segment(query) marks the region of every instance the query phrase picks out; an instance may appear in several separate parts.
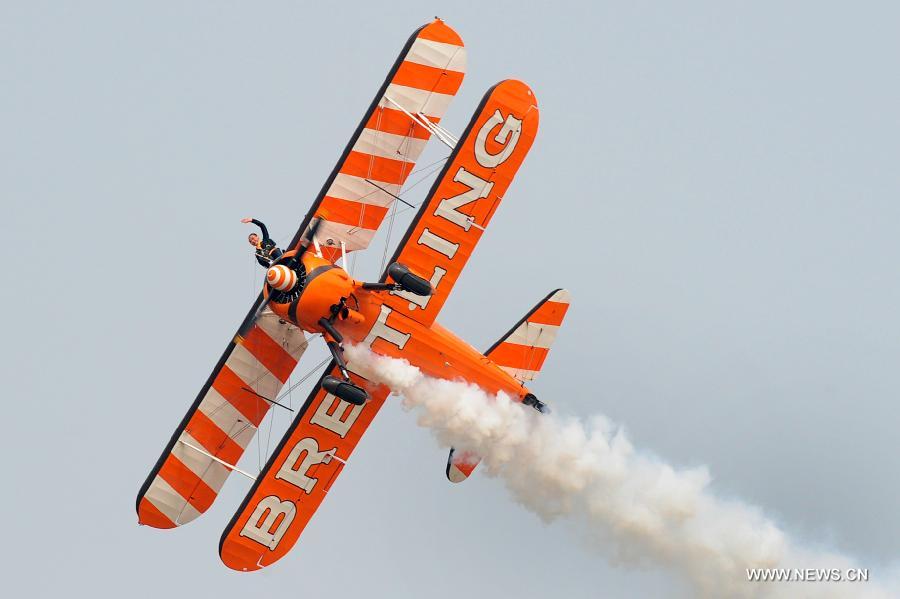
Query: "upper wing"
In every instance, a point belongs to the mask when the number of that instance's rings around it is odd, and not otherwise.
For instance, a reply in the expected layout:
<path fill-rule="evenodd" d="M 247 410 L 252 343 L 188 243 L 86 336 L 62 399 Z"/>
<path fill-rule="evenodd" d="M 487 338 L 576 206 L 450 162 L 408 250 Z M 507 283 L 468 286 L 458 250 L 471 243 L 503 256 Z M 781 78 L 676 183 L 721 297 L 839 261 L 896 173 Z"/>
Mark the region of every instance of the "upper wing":
<path fill-rule="evenodd" d="M 420 113 L 433 123 L 440 121 L 463 80 L 466 63 L 466 51 L 458 34 L 437 18 L 416 31 L 407 42 L 305 219 L 288 247 L 295 248 L 314 217 L 321 217 L 324 221 L 316 236 L 320 242 L 324 256 L 333 261 L 340 257 L 340 246 L 343 241 L 347 251 L 363 249 L 369 245 L 388 210 L 412 170 L 431 134 L 420 122 Z"/>
<path fill-rule="evenodd" d="M 210 455 L 233 466 L 237 463 L 271 405 L 265 398 L 274 399 L 308 345 L 303 332 L 289 324 L 282 324 L 277 315 L 266 309 L 254 322 L 244 337 L 232 340 L 139 491 L 136 507 L 140 523 L 159 528 L 172 528 L 193 520 L 210 507 L 231 470 Z M 255 304 L 246 318 L 253 318 L 259 304 Z"/>
<path fill-rule="evenodd" d="M 371 399 L 362 406 L 355 406 L 336 398 L 322 389 L 320 380 L 224 532 L 220 542 L 220 558 L 229 567 L 239 571 L 257 570 L 279 560 L 293 547 L 304 528 L 322 501 L 361 437 L 382 405 L 388 393 L 388 388 L 373 385 L 359 375 L 351 374 L 354 383 L 367 386 Z M 341 376 L 333 362 L 324 375 Z"/>
<path fill-rule="evenodd" d="M 539 117 L 536 99 L 527 85 L 517 80 L 506 80 L 496 85 L 486 94 L 448 162 L 393 257 L 392 262 L 401 262 L 416 273 L 431 281 L 434 292 L 431 296 L 419 296 L 404 292 L 393 292 L 384 299 L 387 305 L 426 326 L 431 326 L 532 144 L 537 132 Z"/>
<path fill-rule="evenodd" d="M 339 257 L 341 240 L 349 251 L 367 247 L 389 206 L 405 181 L 431 133 L 413 118 L 423 113 L 431 122 L 439 122 L 461 83 L 465 67 L 465 50 L 457 33 L 438 19 L 414 32 L 404 48 L 289 247 L 296 247 L 314 216 L 325 219 L 317 235 L 330 259 Z M 140 523 L 167 529 L 192 520 L 209 507 L 231 470 L 206 454 L 235 465 L 271 404 L 263 398 L 274 398 L 307 345 L 301 331 L 280 324 L 274 315 L 267 311 L 250 329 L 244 339 L 231 342 L 140 490 L 136 504 Z M 238 330 L 245 330 L 262 300 L 261 294 Z"/>

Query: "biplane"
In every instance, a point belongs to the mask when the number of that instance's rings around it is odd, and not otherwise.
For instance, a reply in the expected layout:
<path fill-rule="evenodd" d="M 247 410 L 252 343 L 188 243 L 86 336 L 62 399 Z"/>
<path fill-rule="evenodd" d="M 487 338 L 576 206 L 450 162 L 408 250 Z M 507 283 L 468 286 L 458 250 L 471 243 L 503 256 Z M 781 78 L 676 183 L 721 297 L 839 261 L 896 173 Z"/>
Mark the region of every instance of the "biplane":
<path fill-rule="evenodd" d="M 193 521 L 210 507 L 232 470 L 245 474 L 237 465 L 252 438 L 307 348 L 309 334 L 323 337 L 333 358 L 222 534 L 218 551 L 225 565 L 239 571 L 259 570 L 283 557 L 296 542 L 390 392 L 386 387 L 365 380 L 343 356 L 344 343 L 361 344 L 377 354 L 405 359 L 431 377 L 471 382 L 491 393 L 503 392 L 540 412 L 548 409 L 525 385 L 539 373 L 569 305 L 569 295 L 564 289 L 551 292 L 483 355 L 435 320 L 535 139 L 539 118 L 536 97 L 525 83 L 505 79 L 488 90 L 459 139 L 439 124 L 462 82 L 466 66 L 466 52 L 459 34 L 438 19 L 418 29 L 408 40 L 324 186 L 282 256 L 267 269 L 264 287 L 139 491 L 136 508 L 140 524 L 165 530 Z M 367 249 L 431 136 L 453 149 L 379 281 L 357 282 L 344 268 L 349 253 Z M 478 456 L 451 450 L 446 469 L 448 480 L 463 482 L 478 464 Z"/>

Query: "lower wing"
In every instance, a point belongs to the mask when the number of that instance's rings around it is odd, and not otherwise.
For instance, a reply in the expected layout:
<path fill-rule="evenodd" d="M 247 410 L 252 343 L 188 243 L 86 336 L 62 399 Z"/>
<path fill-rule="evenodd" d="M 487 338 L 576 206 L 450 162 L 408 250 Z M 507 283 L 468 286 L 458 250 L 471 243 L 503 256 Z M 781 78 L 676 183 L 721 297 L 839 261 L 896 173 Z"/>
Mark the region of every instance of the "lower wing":
<path fill-rule="evenodd" d="M 368 389 L 370 401 L 358 406 L 347 403 L 326 392 L 319 381 L 294 421 L 222 535 L 219 548 L 220 558 L 230 568 L 241 571 L 258 570 L 280 559 L 294 546 L 303 530 L 325 497 L 355 447 L 387 397 L 388 389 L 371 383 L 358 375 L 350 373 L 354 383 Z M 323 376 L 341 376 L 333 361 Z"/>
<path fill-rule="evenodd" d="M 302 331 L 280 321 L 278 316 L 267 310 L 256 316 L 261 296 L 248 314 L 241 328 L 247 331 L 243 337 L 235 337 L 227 348 L 194 402 L 182 420 L 138 493 L 136 505 L 139 523 L 157 528 L 173 528 L 192 521 L 209 508 L 255 433 L 258 426 L 306 348 L 307 342 Z"/>

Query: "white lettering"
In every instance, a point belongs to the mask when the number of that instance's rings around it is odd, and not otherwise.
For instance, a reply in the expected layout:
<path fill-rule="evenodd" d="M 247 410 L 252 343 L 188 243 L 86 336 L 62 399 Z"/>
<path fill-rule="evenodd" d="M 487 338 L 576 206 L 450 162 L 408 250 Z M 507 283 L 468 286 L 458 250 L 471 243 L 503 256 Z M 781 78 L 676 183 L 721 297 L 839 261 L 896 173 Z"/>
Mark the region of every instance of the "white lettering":
<path fill-rule="evenodd" d="M 452 259 L 459 247 L 459 244 L 455 244 L 433 233 L 426 227 L 420 236 L 418 243 L 426 246 L 444 255 L 449 259 Z"/>
<path fill-rule="evenodd" d="M 403 290 L 392 290 L 389 294 L 399 296 L 409 301 L 409 309 L 414 310 L 417 306 L 422 309 L 425 309 L 432 295 L 422 296 Z M 433 290 L 436 290 L 442 278 L 448 272 L 444 269 L 436 266 L 430 281 Z"/>
<path fill-rule="evenodd" d="M 363 405 L 354 405 L 337 398 L 333 395 L 326 393 L 326 394 L 316 411 L 310 419 L 310 423 L 326 428 L 344 438 L 364 407 Z"/>
<path fill-rule="evenodd" d="M 241 531 L 240 535 L 246 537 L 267 547 L 271 550 L 275 549 L 292 521 L 296 513 L 296 508 L 293 502 L 287 500 L 283 501 L 277 496 L 271 495 L 261 500 Z"/>
<path fill-rule="evenodd" d="M 488 182 L 460 166 L 452 181 L 465 185 L 469 190 L 450 198 L 442 199 L 435 210 L 434 215 L 444 218 L 468 231 L 472 224 L 473 220 L 471 216 L 458 211 L 457 209 L 462 206 L 486 197 L 494 186 L 494 182 Z"/>
<path fill-rule="evenodd" d="M 275 478 L 284 480 L 304 490 L 307 494 L 311 493 L 318 479 L 307 475 L 310 468 L 326 461 L 327 457 L 334 455 L 336 448 L 320 452 L 317 441 L 312 438 L 304 438 L 295 444 L 288 457 L 275 475 Z M 302 462 L 299 460 L 303 456 Z"/>
<path fill-rule="evenodd" d="M 378 318 L 374 324 L 368 335 L 362 343 L 370 348 L 377 338 L 382 338 L 398 347 L 402 350 L 412 334 L 405 334 L 396 329 L 391 328 L 386 324 L 387 318 L 393 311 L 390 307 L 382 304 Z"/>
<path fill-rule="evenodd" d="M 499 108 L 487 121 L 478 132 L 475 143 L 475 157 L 479 164 L 487 168 L 495 168 L 507 160 L 516 146 L 521 133 L 522 121 L 510 115 L 504 120 Z M 487 151 L 486 146 L 487 138 L 492 129 L 501 123 L 504 123 L 493 140 L 505 146 L 498 154 L 492 154 Z"/>

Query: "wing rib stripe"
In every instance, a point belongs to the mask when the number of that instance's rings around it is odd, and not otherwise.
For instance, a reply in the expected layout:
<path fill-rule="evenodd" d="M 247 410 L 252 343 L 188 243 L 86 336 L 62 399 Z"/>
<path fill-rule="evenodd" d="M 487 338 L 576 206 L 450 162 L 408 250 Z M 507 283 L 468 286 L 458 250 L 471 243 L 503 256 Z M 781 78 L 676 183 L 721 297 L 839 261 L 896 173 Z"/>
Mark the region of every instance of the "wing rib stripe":
<path fill-rule="evenodd" d="M 249 352 L 272 374 L 282 383 L 286 381 L 298 362 L 280 345 L 258 326 L 253 326 L 244 339 L 243 346 Z"/>

